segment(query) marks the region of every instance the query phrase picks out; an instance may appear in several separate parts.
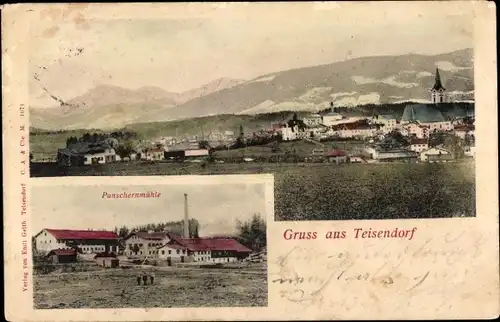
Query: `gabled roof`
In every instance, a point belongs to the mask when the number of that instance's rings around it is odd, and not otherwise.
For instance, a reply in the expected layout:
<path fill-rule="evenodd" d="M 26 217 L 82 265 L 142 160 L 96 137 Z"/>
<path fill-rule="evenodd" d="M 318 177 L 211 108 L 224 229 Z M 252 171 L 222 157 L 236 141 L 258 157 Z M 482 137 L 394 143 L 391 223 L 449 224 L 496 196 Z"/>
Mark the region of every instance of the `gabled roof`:
<path fill-rule="evenodd" d="M 44 229 L 49 233 L 57 239 L 66 240 L 71 240 L 76 239 L 80 240 L 90 239 L 113 240 L 118 240 L 118 235 L 113 232 L 109 231 L 78 230 L 56 229 Z M 36 238 L 41 232 L 35 236 Z"/>
<path fill-rule="evenodd" d="M 190 239 L 182 239 L 181 244 L 186 247 L 191 251 L 226 251 L 247 252 L 251 252 L 251 250 L 234 239 L 226 239 L 204 238 L 194 238 Z"/>
<path fill-rule="evenodd" d="M 445 118 L 444 118 L 442 113 L 432 104 L 413 104 L 405 106 L 403 114 L 401 121 L 413 122 L 412 121 L 423 123 L 445 122 Z"/>
<path fill-rule="evenodd" d="M 76 251 L 73 249 L 53 249 L 46 255 L 49 256 L 53 255 L 62 256 L 76 255 Z"/>
<path fill-rule="evenodd" d="M 106 149 L 111 149 L 111 146 L 106 142 L 91 143 L 87 142 L 79 142 L 71 144 L 66 148 L 58 150 L 62 153 L 76 155 L 89 154 L 100 153 L 105 152 Z"/>
<path fill-rule="evenodd" d="M 323 118 L 325 116 L 337 116 L 344 117 L 340 114 L 335 112 L 330 112 L 323 114 Z"/>
<path fill-rule="evenodd" d="M 379 118 L 383 118 L 389 120 L 395 119 L 396 118 L 392 115 L 388 114 L 383 114 L 385 115 L 379 115 Z"/>
<path fill-rule="evenodd" d="M 172 244 L 168 244 L 162 245 L 156 248 L 158 248 L 159 249 L 167 247 L 169 248 L 176 249 L 187 249 L 187 247 L 177 244 L 171 243 Z"/>
<path fill-rule="evenodd" d="M 442 151 L 447 153 L 451 153 L 451 152 L 444 148 L 440 146 L 436 146 L 434 147 L 430 147 L 430 148 L 420 152 L 423 153 L 427 152 L 431 150 L 435 150 Z"/>
<path fill-rule="evenodd" d="M 141 231 L 139 232 L 133 232 L 128 235 L 125 239 L 125 240 L 130 238 L 131 236 L 135 235 L 140 238 L 142 239 L 149 240 L 162 240 L 168 237 L 169 239 L 173 239 L 171 236 L 175 234 L 163 231 L 157 232 L 149 232 Z"/>
<path fill-rule="evenodd" d="M 336 149 L 329 151 L 327 155 L 333 157 L 346 156 L 346 155 L 345 151 Z"/>
<path fill-rule="evenodd" d="M 166 247 L 177 249 L 187 249 L 191 251 L 228 251 L 247 252 L 251 252 L 251 250 L 232 238 L 183 238 L 173 233 L 167 232 L 136 232 L 130 234 L 127 239 L 132 235 L 136 235 L 141 238 L 151 240 L 160 240 L 168 237 L 172 241 L 165 245 L 159 246 L 159 248 Z"/>

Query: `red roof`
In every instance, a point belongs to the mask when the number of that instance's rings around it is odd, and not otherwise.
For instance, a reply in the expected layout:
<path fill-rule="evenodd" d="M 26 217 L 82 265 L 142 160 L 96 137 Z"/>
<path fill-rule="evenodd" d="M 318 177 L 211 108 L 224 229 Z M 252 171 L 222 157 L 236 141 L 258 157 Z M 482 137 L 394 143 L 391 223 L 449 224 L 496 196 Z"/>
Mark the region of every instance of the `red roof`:
<path fill-rule="evenodd" d="M 175 244 L 168 244 L 164 245 L 161 246 L 157 248 L 160 248 L 158 249 L 165 247 L 166 247 L 174 249 L 186 249 L 187 247 L 181 245 Z"/>
<path fill-rule="evenodd" d="M 182 239 L 181 243 L 185 246 L 192 251 L 225 251 L 248 252 L 252 251 L 237 241 L 233 239 L 223 239 L 201 238 L 195 238 L 191 239 Z"/>
<path fill-rule="evenodd" d="M 187 249 L 191 251 L 206 251 L 210 250 L 219 251 L 224 251 L 251 252 L 251 250 L 232 238 L 183 238 L 175 234 L 168 232 L 137 232 L 130 234 L 128 238 L 134 234 L 141 238 L 149 240 L 161 240 L 167 237 L 175 242 L 165 246 L 176 249 Z"/>
<path fill-rule="evenodd" d="M 332 150 L 328 152 L 328 156 L 335 157 L 342 156 L 346 156 L 346 155 L 345 151 L 341 150 Z"/>
<path fill-rule="evenodd" d="M 47 232 L 53 235 L 56 239 L 69 240 L 77 239 L 81 240 L 90 239 L 100 239 L 113 240 L 118 239 L 118 235 L 113 232 L 109 231 L 103 231 L 81 230 L 74 230 L 52 229 L 46 229 Z"/>
<path fill-rule="evenodd" d="M 51 255 L 63 256 L 76 255 L 76 251 L 73 249 L 53 249 L 48 253 L 49 257 Z"/>

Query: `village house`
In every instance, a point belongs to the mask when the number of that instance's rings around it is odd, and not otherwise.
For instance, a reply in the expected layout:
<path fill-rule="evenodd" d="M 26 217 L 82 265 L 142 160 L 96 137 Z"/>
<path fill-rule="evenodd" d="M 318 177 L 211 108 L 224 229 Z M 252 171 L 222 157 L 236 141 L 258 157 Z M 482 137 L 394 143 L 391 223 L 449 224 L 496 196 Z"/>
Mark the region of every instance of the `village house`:
<path fill-rule="evenodd" d="M 417 138 L 421 139 L 428 138 L 429 136 L 429 127 L 425 125 L 422 125 L 417 122 L 411 122 L 403 125 L 400 130 L 400 133 L 405 136 L 414 136 Z"/>
<path fill-rule="evenodd" d="M 361 155 L 351 155 L 353 156 L 349 156 L 348 159 L 350 163 L 366 163 L 366 159 Z"/>
<path fill-rule="evenodd" d="M 410 141 L 410 151 L 413 151 L 419 153 L 423 151 L 428 149 L 428 140 L 424 138 L 412 138 Z"/>
<path fill-rule="evenodd" d="M 296 125 L 292 127 L 290 127 L 287 123 L 285 126 L 281 128 L 281 133 L 283 142 L 284 141 L 291 141 L 299 139 L 299 127 Z"/>
<path fill-rule="evenodd" d="M 124 254 L 129 257 L 137 257 L 156 256 L 157 246 L 162 246 L 168 243 L 171 239 L 170 232 L 156 232 L 150 231 L 148 232 L 134 232 L 128 235 L 124 240 L 125 245 L 125 249 Z"/>
<path fill-rule="evenodd" d="M 339 164 L 346 163 L 347 161 L 347 155 L 344 150 L 334 149 L 327 153 L 327 157 L 328 161 L 332 163 Z"/>
<path fill-rule="evenodd" d="M 468 157 L 475 157 L 476 147 L 473 145 L 469 146 L 465 146 L 464 149 L 464 155 Z"/>
<path fill-rule="evenodd" d="M 232 262 L 246 258 L 251 252 L 251 250 L 241 244 L 234 239 L 230 238 L 181 238 L 177 235 L 171 243 L 160 247 L 158 257 L 160 259 L 166 260 L 168 263 L 189 261 L 192 262 L 200 262 L 223 263 Z"/>
<path fill-rule="evenodd" d="M 357 137 L 361 138 L 372 137 L 376 135 L 377 129 L 377 125 L 372 125 L 361 121 L 357 121 L 359 122 L 339 125 L 333 128 L 337 130 L 337 134 L 342 138 L 352 138 Z"/>
<path fill-rule="evenodd" d="M 88 254 L 103 252 L 119 252 L 119 237 L 114 232 L 108 231 L 78 230 L 58 229 L 44 229 L 34 236 L 35 242 L 35 247 L 37 252 L 46 253 L 56 249 L 78 249 L 79 253 Z"/>
<path fill-rule="evenodd" d="M 78 142 L 68 145 L 66 148 L 58 149 L 57 158 L 59 165 L 66 166 L 77 166 L 84 165 L 103 164 L 117 161 L 117 156 L 114 149 L 106 143 L 98 143 Z"/>
<path fill-rule="evenodd" d="M 463 139 L 468 135 L 472 137 L 474 137 L 475 132 L 475 128 L 474 125 L 458 125 L 460 126 L 455 126 L 454 131 L 454 135 L 455 135 Z"/>
<path fill-rule="evenodd" d="M 386 149 L 379 146 L 369 146 L 365 148 L 364 154 L 374 160 L 382 162 L 405 161 L 407 162 L 416 161 L 418 154 L 416 152 L 403 149 Z"/>
<path fill-rule="evenodd" d="M 424 162 L 432 162 L 447 161 L 453 159 L 453 156 L 450 151 L 440 147 L 432 147 L 432 148 L 425 150 L 420 153 L 420 160 Z"/>
<path fill-rule="evenodd" d="M 386 134 L 391 132 L 397 128 L 398 128 L 398 123 L 395 117 L 391 115 L 377 115 L 372 121 L 372 123 L 378 124 L 382 125 L 381 129 L 382 133 Z"/>
<path fill-rule="evenodd" d="M 116 254 L 103 252 L 103 253 L 96 254 L 94 257 L 95 262 L 100 266 L 107 268 L 114 268 L 119 267 L 119 259 L 115 257 L 117 256 L 115 255 Z"/>
<path fill-rule="evenodd" d="M 141 153 L 141 159 L 146 160 L 153 160 L 151 161 L 160 160 L 164 160 L 165 158 L 165 152 L 164 148 L 160 148 L 156 147 L 158 148 L 151 148 L 145 149 L 143 153 Z"/>
<path fill-rule="evenodd" d="M 333 108 L 332 111 L 322 115 L 322 124 L 326 126 L 338 125 L 338 121 L 342 120 L 344 117 L 340 114 L 333 111 Z"/>
<path fill-rule="evenodd" d="M 315 127 L 323 123 L 323 119 L 322 119 L 321 115 L 317 114 L 310 114 L 312 115 L 305 116 L 303 119 L 304 124 L 310 127 Z"/>
<path fill-rule="evenodd" d="M 327 127 L 324 126 L 320 124 L 320 125 L 313 126 L 307 127 L 309 128 L 304 129 L 305 135 L 311 138 L 318 138 L 322 136 L 327 131 Z"/>
<path fill-rule="evenodd" d="M 73 263 L 77 262 L 77 252 L 73 249 L 55 249 L 51 250 L 47 253 L 46 258 L 49 258 L 52 263 L 55 264 L 60 264 Z"/>

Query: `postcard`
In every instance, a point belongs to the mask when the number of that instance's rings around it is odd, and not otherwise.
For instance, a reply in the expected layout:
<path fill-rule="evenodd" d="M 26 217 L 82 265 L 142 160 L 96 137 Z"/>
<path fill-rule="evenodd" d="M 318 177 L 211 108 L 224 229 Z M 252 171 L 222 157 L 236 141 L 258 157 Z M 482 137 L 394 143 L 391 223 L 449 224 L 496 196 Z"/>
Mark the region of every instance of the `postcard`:
<path fill-rule="evenodd" d="M 414 2 L 347 2 L 103 4 L 16 4 L 2 7 L 2 74 L 4 165 L 4 232 L 6 316 L 11 321 L 94 321 L 387 319 L 492 318 L 499 316 L 498 161 L 495 5 L 486 1 Z"/>

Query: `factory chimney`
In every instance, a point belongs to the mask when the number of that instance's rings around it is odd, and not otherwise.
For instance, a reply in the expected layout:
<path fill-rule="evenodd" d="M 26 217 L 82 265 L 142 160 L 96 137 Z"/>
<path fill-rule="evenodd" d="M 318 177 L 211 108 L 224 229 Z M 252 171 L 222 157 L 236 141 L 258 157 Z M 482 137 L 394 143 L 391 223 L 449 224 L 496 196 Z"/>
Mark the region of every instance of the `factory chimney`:
<path fill-rule="evenodd" d="M 188 204 L 187 195 L 185 192 L 184 197 L 184 238 L 190 238 L 189 233 L 189 225 L 188 208 Z"/>

